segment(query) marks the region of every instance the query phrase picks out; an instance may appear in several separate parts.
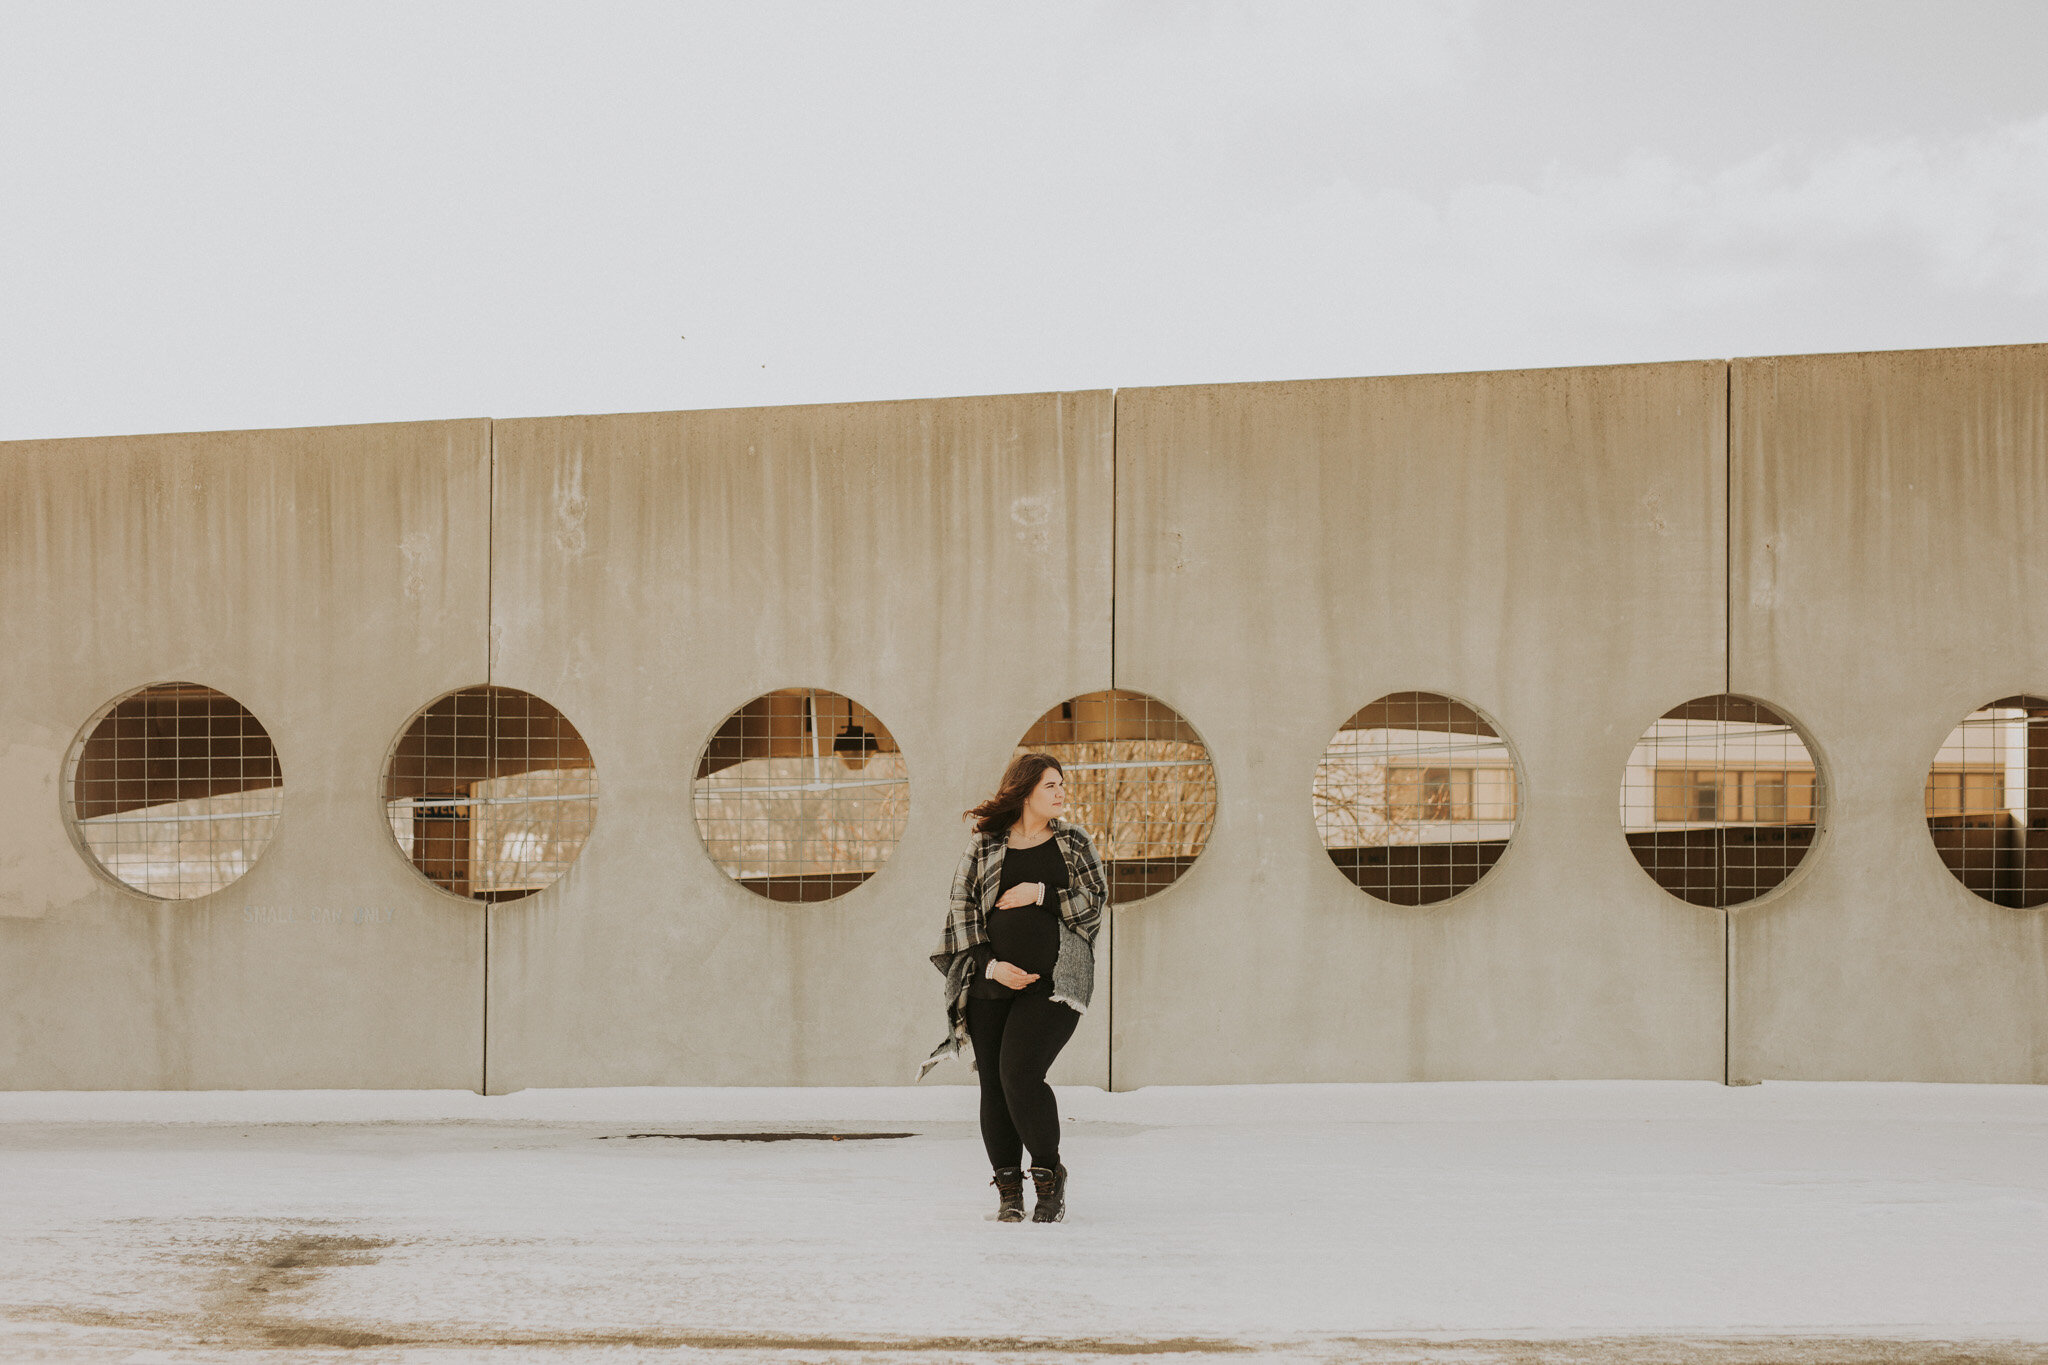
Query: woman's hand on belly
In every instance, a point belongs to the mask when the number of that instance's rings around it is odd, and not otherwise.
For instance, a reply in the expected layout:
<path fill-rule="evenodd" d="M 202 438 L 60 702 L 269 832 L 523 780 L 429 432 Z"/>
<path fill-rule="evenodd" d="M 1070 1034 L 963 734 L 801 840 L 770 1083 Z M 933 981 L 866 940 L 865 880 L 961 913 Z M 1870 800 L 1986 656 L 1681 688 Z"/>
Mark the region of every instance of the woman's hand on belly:
<path fill-rule="evenodd" d="M 988 971 L 989 978 L 1013 990 L 1019 990 L 1039 979 L 1038 974 L 1026 972 L 1012 964 L 998 960 L 992 963 Z"/>
<path fill-rule="evenodd" d="M 1024 882 L 1012 887 L 1003 893 L 995 904 L 995 908 L 1006 909 L 1037 904 L 1041 895 L 1042 884 L 1037 882 Z"/>

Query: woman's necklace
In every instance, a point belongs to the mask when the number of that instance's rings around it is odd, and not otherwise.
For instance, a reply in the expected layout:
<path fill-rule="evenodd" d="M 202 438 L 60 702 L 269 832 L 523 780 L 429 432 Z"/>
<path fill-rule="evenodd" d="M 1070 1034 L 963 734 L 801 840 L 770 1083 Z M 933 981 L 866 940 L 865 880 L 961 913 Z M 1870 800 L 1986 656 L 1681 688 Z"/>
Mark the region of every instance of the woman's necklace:
<path fill-rule="evenodd" d="M 1028 844 L 1019 844 L 1013 831 L 1006 841 L 1010 848 L 1018 851 L 1022 851 L 1042 845 L 1048 839 L 1052 837 L 1052 830 L 1049 823 L 1042 833 L 1040 838 Z"/>

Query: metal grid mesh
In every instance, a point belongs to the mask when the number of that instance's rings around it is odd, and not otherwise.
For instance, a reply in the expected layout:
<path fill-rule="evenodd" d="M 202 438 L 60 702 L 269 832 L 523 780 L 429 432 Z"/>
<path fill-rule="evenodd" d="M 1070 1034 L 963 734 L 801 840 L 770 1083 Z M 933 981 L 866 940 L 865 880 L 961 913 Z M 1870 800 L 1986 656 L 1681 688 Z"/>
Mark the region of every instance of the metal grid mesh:
<path fill-rule="evenodd" d="M 1809 850 L 1825 805 L 1820 778 L 1807 743 L 1786 718 L 1752 699 L 1725 695 L 1696 699 L 1667 713 L 1646 731 L 1631 755 L 1620 793 L 1622 828 L 1639 862 L 1659 885 L 1688 903 L 1722 908 L 1755 899 L 1783 882 Z"/>
<path fill-rule="evenodd" d="M 1987 901 L 2025 909 L 2048 902 L 2048 700 L 2032 696 L 2014 696 L 1995 701 L 1970 713 L 1948 736 L 1931 765 L 1924 789 L 1925 813 L 1932 841 L 1944 862 L 1963 885 Z"/>
<path fill-rule="evenodd" d="M 153 897 L 175 901 L 208 895 L 236 881 L 254 864 L 274 834 L 283 801 L 281 768 L 267 731 L 244 706 L 215 689 L 186 681 L 144 687 L 109 708 L 73 746 L 66 763 L 73 827 L 87 856 L 116 881 Z"/>
<path fill-rule="evenodd" d="M 578 857 L 595 823 L 597 804 L 597 775 L 585 741 L 556 708 L 532 694 L 506 687 L 477 686 L 446 694 L 417 715 L 395 745 L 386 770 L 385 797 L 393 835 L 407 858 L 423 876 L 451 893 L 488 901 L 515 899 L 552 885 Z"/>
<path fill-rule="evenodd" d="M 1160 891 L 1178 879 L 1203 851 L 1214 823 L 1217 798 L 1215 773 L 1205 745 L 1176 710 L 1149 695 L 1120 689 L 1085 694 L 1051 709 L 1028 731 L 1015 752 L 1044 752 L 1060 759 L 1069 803 L 1065 817 L 1089 832 L 1104 863 L 1112 903 L 1128 903 Z"/>
<path fill-rule="evenodd" d="M 1394 904 L 1415 905 L 1444 901 L 1469 888 L 1489 871 L 1505 849 L 1518 819 L 1519 789 L 1513 753 L 1494 728 L 1468 706 L 1439 694 L 1411 692 L 1384 696 L 1353 715 L 1328 744 L 1313 781 L 1313 804 L 1318 833 L 1334 864 L 1363 891 Z"/>
<path fill-rule="evenodd" d="M 700 834 L 713 861 L 742 886 L 771 900 L 821 902 L 847 893 L 876 873 L 892 853 L 908 823 L 909 785 L 903 756 L 890 733 L 871 712 L 843 695 L 820 689 L 790 688 L 763 695 L 731 714 L 714 735 L 699 762 L 692 798 Z"/>

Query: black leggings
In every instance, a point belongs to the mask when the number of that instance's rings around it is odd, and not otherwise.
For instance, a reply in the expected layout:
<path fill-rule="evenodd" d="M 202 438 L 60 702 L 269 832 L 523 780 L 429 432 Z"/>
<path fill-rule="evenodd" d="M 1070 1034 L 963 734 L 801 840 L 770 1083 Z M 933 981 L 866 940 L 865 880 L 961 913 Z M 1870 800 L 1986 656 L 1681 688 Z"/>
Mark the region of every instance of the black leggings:
<path fill-rule="evenodd" d="M 1003 999 L 967 998 L 966 1019 L 980 1081 L 980 1125 L 986 1151 L 993 1168 L 1021 1166 L 1022 1147 L 1028 1144 L 1035 1165 L 1053 1169 L 1059 1162 L 1059 1117 L 1054 1092 L 1045 1079 L 1049 1067 L 1076 1029 L 1081 1015 L 1071 1007 L 1040 995 L 1021 995 Z"/>

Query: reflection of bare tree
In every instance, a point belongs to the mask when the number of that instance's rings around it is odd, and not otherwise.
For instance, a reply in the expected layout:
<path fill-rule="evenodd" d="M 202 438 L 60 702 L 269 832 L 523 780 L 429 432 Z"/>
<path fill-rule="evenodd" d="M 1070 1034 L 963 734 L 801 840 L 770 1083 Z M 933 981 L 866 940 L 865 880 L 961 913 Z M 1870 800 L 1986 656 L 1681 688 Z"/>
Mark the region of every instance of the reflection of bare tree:
<path fill-rule="evenodd" d="M 836 755 L 748 759 L 696 780 L 695 800 L 700 832 L 714 861 L 735 879 L 871 872 L 879 869 L 899 840 L 907 824 L 909 787 L 902 753 L 884 751 L 853 765 Z"/>
<path fill-rule="evenodd" d="M 1320 760 L 1313 787 L 1314 815 L 1326 848 L 1361 848 L 1466 842 L 1506 837 L 1505 832 L 1481 828 L 1512 824 L 1516 817 L 1518 783 L 1508 753 L 1497 736 L 1428 731 L 1341 729 Z"/>
<path fill-rule="evenodd" d="M 127 885 L 162 898 L 194 898 L 222 889 L 243 875 L 270 841 L 281 812 L 283 786 L 271 786 L 138 808 L 77 821 L 80 834 L 93 856 L 109 873 Z"/>
<path fill-rule="evenodd" d="M 546 888 L 562 875 L 579 854 L 593 827 L 596 813 L 597 775 L 594 767 L 536 770 L 472 783 L 470 878 L 472 888 L 481 891 Z"/>
<path fill-rule="evenodd" d="M 1061 760 L 1069 799 L 1066 819 L 1082 826 L 1096 842 L 1098 854 L 1105 862 L 1195 856 L 1202 851 L 1213 827 L 1216 805 L 1215 772 L 1202 745 L 1185 740 L 1062 741 L 1032 746 Z"/>
<path fill-rule="evenodd" d="M 1416 802 L 1399 800 L 1390 776 L 1393 767 L 1377 756 L 1332 744 L 1319 763 L 1313 790 L 1315 819 L 1325 848 L 1350 848 L 1418 844 L 1422 841 L 1422 821 L 1402 817 L 1402 808 L 1413 809 Z"/>

